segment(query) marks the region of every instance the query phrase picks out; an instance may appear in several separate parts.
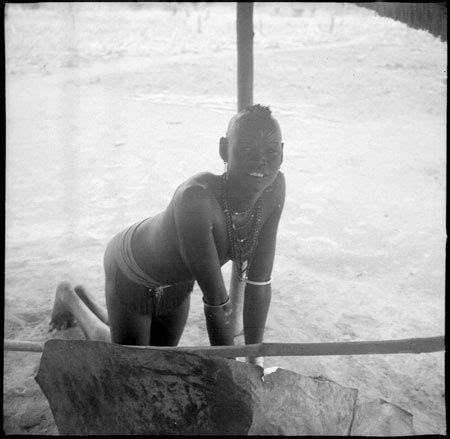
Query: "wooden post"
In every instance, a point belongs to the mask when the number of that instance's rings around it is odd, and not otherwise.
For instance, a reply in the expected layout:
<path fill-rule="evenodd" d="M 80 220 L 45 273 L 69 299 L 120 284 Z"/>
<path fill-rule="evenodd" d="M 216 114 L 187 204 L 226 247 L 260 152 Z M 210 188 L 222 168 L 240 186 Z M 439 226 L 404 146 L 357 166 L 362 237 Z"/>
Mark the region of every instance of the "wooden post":
<path fill-rule="evenodd" d="M 230 283 L 229 294 L 232 306 L 232 310 L 231 323 L 233 327 L 233 332 L 235 337 L 241 335 L 243 332 L 243 311 L 245 288 L 245 282 L 239 281 L 237 275 L 237 271 L 235 263 L 233 263 Z"/>
<path fill-rule="evenodd" d="M 237 2 L 237 101 L 238 112 L 246 107 L 253 105 L 253 38 L 254 34 L 253 29 L 253 2 L 247 2 L 243 3 Z M 235 266 L 233 262 L 233 268 L 231 277 L 230 294 L 233 306 L 233 312 L 232 323 L 235 336 L 241 333 L 243 327 L 242 318 L 245 284 L 241 284 L 236 277 Z"/>
<path fill-rule="evenodd" d="M 253 105 L 253 38 L 254 34 L 253 29 L 253 2 L 237 2 L 237 77 L 238 85 L 237 89 L 238 95 L 238 112 L 248 106 Z"/>

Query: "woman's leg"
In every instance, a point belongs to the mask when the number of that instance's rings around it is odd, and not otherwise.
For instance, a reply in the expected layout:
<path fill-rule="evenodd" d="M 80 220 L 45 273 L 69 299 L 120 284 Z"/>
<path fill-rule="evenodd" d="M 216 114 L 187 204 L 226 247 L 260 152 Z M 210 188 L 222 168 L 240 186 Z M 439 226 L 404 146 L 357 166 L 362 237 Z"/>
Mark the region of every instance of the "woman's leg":
<path fill-rule="evenodd" d="M 184 300 L 183 302 L 168 313 L 162 316 L 154 316 L 152 320 L 150 336 L 150 345 L 155 346 L 177 346 L 183 332 L 188 317 L 190 305 L 190 293 Z"/>
<path fill-rule="evenodd" d="M 66 329 L 77 324 L 79 325 L 87 339 L 103 341 L 110 341 L 110 334 L 108 326 L 98 318 L 78 296 L 69 282 L 62 282 L 58 284 L 55 299 L 50 325 L 52 329 Z"/>
<path fill-rule="evenodd" d="M 109 266 L 105 271 L 106 275 L 105 286 L 106 302 L 108 313 L 112 342 L 125 345 L 135 345 L 144 346 L 150 344 L 150 331 L 152 319 L 150 309 L 141 304 L 150 297 L 150 293 L 147 288 L 138 285 L 126 278 L 118 268 Z"/>

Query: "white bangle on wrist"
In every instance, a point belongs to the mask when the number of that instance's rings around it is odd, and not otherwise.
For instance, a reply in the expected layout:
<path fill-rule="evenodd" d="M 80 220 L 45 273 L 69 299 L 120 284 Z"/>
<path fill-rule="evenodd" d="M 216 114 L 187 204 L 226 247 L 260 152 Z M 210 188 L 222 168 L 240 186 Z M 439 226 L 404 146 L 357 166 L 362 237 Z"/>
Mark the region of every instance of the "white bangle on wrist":
<path fill-rule="evenodd" d="M 272 278 L 271 277 L 268 281 L 262 282 L 253 281 L 246 279 L 246 283 L 252 285 L 261 286 L 271 284 L 272 280 Z"/>
<path fill-rule="evenodd" d="M 217 305 L 212 305 L 205 302 L 203 298 L 204 307 L 205 306 L 209 308 L 219 308 L 224 306 L 230 302 L 230 297 L 228 297 L 228 298 L 224 303 Z"/>

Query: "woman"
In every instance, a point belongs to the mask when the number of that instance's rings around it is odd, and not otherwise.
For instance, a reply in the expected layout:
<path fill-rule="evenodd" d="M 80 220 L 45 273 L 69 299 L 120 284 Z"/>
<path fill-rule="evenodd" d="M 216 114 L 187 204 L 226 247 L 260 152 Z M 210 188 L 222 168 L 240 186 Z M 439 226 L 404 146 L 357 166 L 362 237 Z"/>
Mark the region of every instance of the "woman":
<path fill-rule="evenodd" d="M 273 117 L 269 108 L 256 105 L 239 112 L 230 120 L 226 136 L 220 139 L 220 155 L 225 163 L 225 174 L 201 173 L 193 176 L 179 186 L 166 210 L 134 225 L 115 236 L 105 251 L 105 287 L 107 314 L 92 299 L 82 287 L 73 288 L 65 281 L 58 285 L 51 325 L 57 329 L 70 326 L 75 318 L 88 338 L 129 345 L 176 346 L 186 324 L 193 285 L 196 280 L 203 294 L 204 310 L 210 345 L 233 345 L 236 331 L 231 319 L 238 307 L 238 292 L 244 287 L 243 321 L 245 344 L 261 343 L 271 297 L 271 276 L 274 259 L 277 229 L 285 198 L 285 179 L 279 169 L 283 159 L 283 146 L 279 124 Z M 230 289 L 231 301 L 224 283 L 221 268 L 229 259 L 233 260 L 232 284 Z"/>

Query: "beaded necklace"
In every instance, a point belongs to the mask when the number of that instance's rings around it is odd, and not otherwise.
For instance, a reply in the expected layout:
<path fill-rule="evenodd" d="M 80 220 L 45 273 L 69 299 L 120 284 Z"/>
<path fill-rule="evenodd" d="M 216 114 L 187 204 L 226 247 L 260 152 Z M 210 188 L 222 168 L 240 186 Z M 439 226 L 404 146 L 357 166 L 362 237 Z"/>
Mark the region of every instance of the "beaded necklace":
<path fill-rule="evenodd" d="M 226 174 L 222 174 L 221 185 L 221 204 L 225 215 L 227 231 L 227 238 L 229 243 L 230 251 L 229 258 L 236 263 L 238 279 L 241 281 L 246 278 L 249 270 L 258 241 L 258 237 L 260 230 L 260 226 L 262 206 L 262 201 L 261 196 L 255 203 L 247 220 L 243 225 L 236 227 L 233 221 L 231 212 L 228 205 L 226 186 Z M 240 236 L 245 236 L 241 239 L 239 238 L 238 231 L 240 232 Z"/>

